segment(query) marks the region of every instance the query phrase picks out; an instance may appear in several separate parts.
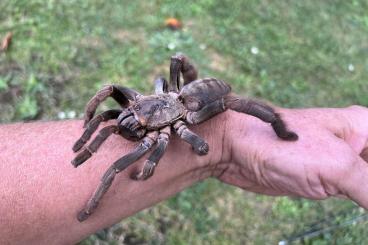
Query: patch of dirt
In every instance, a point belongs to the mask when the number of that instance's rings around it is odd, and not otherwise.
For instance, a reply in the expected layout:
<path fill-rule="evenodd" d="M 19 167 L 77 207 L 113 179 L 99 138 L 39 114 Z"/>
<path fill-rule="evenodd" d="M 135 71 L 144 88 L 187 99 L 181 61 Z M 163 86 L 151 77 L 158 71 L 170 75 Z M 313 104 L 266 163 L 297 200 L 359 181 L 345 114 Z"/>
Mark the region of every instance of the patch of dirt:
<path fill-rule="evenodd" d="M 96 49 L 105 47 L 104 46 L 104 42 L 99 38 L 95 37 L 85 37 L 80 40 L 80 45 L 85 46 L 83 47 L 88 47 Z"/>
<path fill-rule="evenodd" d="M 13 78 L 17 76 L 22 75 L 23 71 L 23 70 L 17 63 L 13 62 L 6 63 L 1 65 L 0 68 L 0 76 L 7 79 L 8 88 L 5 90 L 0 92 L 0 103 L 3 104 L 11 104 L 14 100 L 15 98 L 21 94 L 21 90 L 20 85 L 9 85 Z"/>
<path fill-rule="evenodd" d="M 211 61 L 209 65 L 211 69 L 221 72 L 222 72 L 226 71 L 231 64 L 233 64 L 233 62 L 230 58 L 222 56 L 216 52 L 214 51 L 213 51 L 209 53 L 209 56 Z"/>
<path fill-rule="evenodd" d="M 164 79 L 169 79 L 169 70 L 170 66 L 169 62 L 164 62 L 163 64 L 157 65 L 154 66 L 150 74 L 149 74 L 147 78 L 148 80 L 146 81 L 152 84 L 153 87 L 154 85 L 154 80 L 160 76 L 164 76 L 166 78 Z"/>
<path fill-rule="evenodd" d="M 146 38 L 145 36 L 145 32 L 142 30 L 138 29 L 134 31 L 135 32 L 129 30 L 123 29 L 118 29 L 112 33 L 112 37 L 117 40 L 121 42 L 130 41 L 134 41 L 141 42 L 143 43 Z"/>

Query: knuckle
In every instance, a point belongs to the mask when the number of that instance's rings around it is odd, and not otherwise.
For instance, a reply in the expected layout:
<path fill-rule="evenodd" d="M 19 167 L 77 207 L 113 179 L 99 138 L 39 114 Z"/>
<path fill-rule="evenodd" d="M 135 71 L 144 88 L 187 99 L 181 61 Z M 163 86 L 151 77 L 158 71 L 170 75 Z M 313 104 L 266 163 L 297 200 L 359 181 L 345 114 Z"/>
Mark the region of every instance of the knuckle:
<path fill-rule="evenodd" d="M 364 106 L 358 105 L 353 105 L 346 107 L 351 110 L 358 111 L 363 111 L 368 112 L 368 108 Z"/>

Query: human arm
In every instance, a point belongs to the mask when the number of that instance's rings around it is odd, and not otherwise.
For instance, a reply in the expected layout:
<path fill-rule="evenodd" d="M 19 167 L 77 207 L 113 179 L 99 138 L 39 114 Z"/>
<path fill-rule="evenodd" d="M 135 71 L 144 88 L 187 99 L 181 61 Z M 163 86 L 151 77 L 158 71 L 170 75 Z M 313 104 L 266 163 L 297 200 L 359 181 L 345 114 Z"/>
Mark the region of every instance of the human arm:
<path fill-rule="evenodd" d="M 146 181 L 133 181 L 128 177 L 142 167 L 147 155 L 127 169 L 117 175 L 112 186 L 106 194 L 99 207 L 96 211 L 87 221 L 80 223 L 76 218 L 77 213 L 83 208 L 99 183 L 104 172 L 113 162 L 133 149 L 137 143 L 129 142 L 120 136 L 114 135 L 110 137 L 90 159 L 78 168 L 74 168 L 71 162 L 75 155 L 71 148 L 82 132 L 82 121 L 62 121 L 58 122 L 46 122 L 20 123 L 0 126 L 0 224 L 0 244 L 73 244 L 100 229 L 116 223 L 120 220 L 171 196 L 201 179 L 208 177 L 209 173 L 206 168 L 211 158 L 217 157 L 213 154 L 206 156 L 197 156 L 191 150 L 188 144 L 173 137 L 165 154 L 158 166 L 153 177 Z M 214 152 L 219 152 L 216 146 L 215 138 L 211 136 L 210 132 L 215 130 L 215 119 L 196 129 L 210 144 Z"/>
<path fill-rule="evenodd" d="M 153 177 L 143 182 L 136 182 L 129 179 L 129 175 L 142 165 L 144 158 L 116 177 L 114 183 L 96 211 L 86 222 L 80 223 L 76 220 L 76 214 L 84 205 L 98 184 L 102 174 L 112 162 L 129 151 L 135 145 L 117 136 L 110 137 L 93 157 L 76 170 L 69 162 L 74 156 L 70 148 L 79 136 L 82 130 L 80 121 L 51 122 L 26 124 L 4 125 L 0 127 L 0 149 L 2 153 L 0 157 L 0 192 L 2 196 L 0 208 L 0 244 L 14 243 L 41 244 L 68 244 L 73 243 L 101 228 L 105 227 L 163 200 L 196 182 L 211 176 L 217 177 L 224 182 L 241 187 L 247 190 L 274 195 L 294 195 L 317 199 L 321 199 L 339 193 L 351 198 L 367 209 L 368 195 L 364 185 L 368 175 L 367 166 L 358 156 L 366 147 L 368 131 L 367 124 L 367 109 L 355 107 L 340 109 L 278 110 L 291 128 L 300 136 L 298 142 L 286 142 L 277 138 L 269 125 L 255 118 L 234 112 L 223 113 L 192 129 L 209 142 L 211 152 L 206 156 L 197 156 L 189 148 L 187 144 L 173 137 L 167 151 L 156 170 Z M 318 176 L 322 182 L 303 181 L 307 176 Z M 317 191 L 312 191 L 308 183 L 312 183 Z M 320 157 L 325 157 L 322 165 Z"/>

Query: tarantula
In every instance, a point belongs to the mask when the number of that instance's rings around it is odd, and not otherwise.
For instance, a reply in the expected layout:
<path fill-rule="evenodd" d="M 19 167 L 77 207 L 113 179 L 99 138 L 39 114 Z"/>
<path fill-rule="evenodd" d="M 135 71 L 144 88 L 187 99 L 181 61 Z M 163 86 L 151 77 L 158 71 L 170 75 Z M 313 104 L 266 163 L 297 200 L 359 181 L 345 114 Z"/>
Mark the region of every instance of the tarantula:
<path fill-rule="evenodd" d="M 200 155 L 208 154 L 209 147 L 205 140 L 187 128 L 187 124 L 198 124 L 225 110 L 230 109 L 257 117 L 263 121 L 271 124 L 277 136 L 284 140 L 294 141 L 298 138 L 297 134 L 288 130 L 280 117 L 270 105 L 251 99 L 245 99 L 230 93 L 231 87 L 223 81 L 213 78 L 198 79 L 198 71 L 185 55 L 180 53 L 171 57 L 169 82 L 162 77 L 155 79 L 155 95 L 145 96 L 131 89 L 115 85 L 108 85 L 101 89 L 88 103 L 85 110 L 84 133 L 76 142 L 73 147 L 73 151 L 77 152 L 86 144 L 101 122 L 117 118 L 117 124 L 102 128 L 92 142 L 87 146 L 72 160 L 72 164 L 77 167 L 91 157 L 108 137 L 113 134 L 117 134 L 134 141 L 141 140 L 140 144 L 131 152 L 114 162 L 107 170 L 101 179 L 101 183 L 96 190 L 84 209 L 76 216 L 80 222 L 87 219 L 97 207 L 100 200 L 111 185 L 116 174 L 122 171 L 141 157 L 156 144 L 155 148 L 146 161 L 142 170 L 132 178 L 136 180 L 144 180 L 153 175 L 154 170 L 165 151 L 172 131 L 185 141 L 190 144 L 195 152 Z M 119 103 L 122 108 L 114 110 L 107 110 L 93 118 L 95 112 L 98 105 L 110 96 Z M 183 77 L 184 83 L 180 83 L 180 72 Z"/>

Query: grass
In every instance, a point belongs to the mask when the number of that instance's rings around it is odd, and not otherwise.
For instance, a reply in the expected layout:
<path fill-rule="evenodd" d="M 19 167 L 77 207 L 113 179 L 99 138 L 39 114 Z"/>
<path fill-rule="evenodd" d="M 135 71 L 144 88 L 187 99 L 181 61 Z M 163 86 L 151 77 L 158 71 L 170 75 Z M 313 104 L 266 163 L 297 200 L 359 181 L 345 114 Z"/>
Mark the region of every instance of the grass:
<path fill-rule="evenodd" d="M 75 116 L 80 117 L 86 102 L 104 83 L 116 83 L 134 88 L 146 93 L 152 91 L 154 77 L 159 74 L 168 75 L 169 56 L 178 51 L 184 52 L 193 59 L 198 66 L 202 76 L 216 76 L 229 82 L 238 93 L 267 99 L 278 105 L 293 107 L 368 105 L 368 27 L 367 2 L 362 0 L 344 1 L 281 1 L 201 0 L 191 3 L 184 1 L 80 1 L 2 0 L 0 4 L 0 36 L 11 30 L 14 34 L 11 50 L 4 54 L 0 54 L 0 122 L 5 123 L 23 120 L 43 119 L 48 120 Z M 99 234 L 100 237 L 107 236 L 106 244 L 117 244 L 121 240 L 128 244 L 272 244 L 295 233 L 307 230 L 310 223 L 355 206 L 348 201 L 330 200 L 319 202 L 297 199 L 267 197 L 248 193 L 210 180 L 199 184 L 152 208 L 144 211 Z M 366 221 L 306 240 L 303 244 L 367 244 Z M 172 16 L 180 19 L 185 27 L 179 32 L 168 31 L 163 25 L 165 19 Z M 80 244 L 95 244 L 102 239 L 95 234 Z M 114 102 L 108 101 L 102 109 L 112 106 Z M 342 222 L 346 217 L 338 216 L 335 222 Z M 360 210 L 348 213 L 348 217 L 354 216 Z"/>

